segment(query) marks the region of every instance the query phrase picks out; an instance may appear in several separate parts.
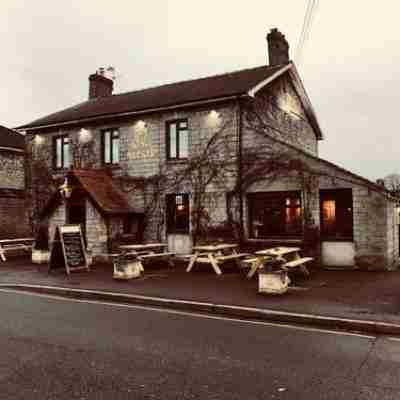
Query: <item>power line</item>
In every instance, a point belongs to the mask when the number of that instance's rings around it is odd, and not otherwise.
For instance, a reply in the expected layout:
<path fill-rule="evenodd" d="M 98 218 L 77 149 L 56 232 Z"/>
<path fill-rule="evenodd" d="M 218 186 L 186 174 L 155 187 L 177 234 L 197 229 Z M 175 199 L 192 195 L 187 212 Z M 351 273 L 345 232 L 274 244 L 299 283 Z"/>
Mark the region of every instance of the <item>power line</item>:
<path fill-rule="evenodd" d="M 308 1 L 305 14 L 304 16 L 302 28 L 301 32 L 297 46 L 295 55 L 296 61 L 298 57 L 299 52 L 300 54 L 300 49 L 302 45 L 303 39 L 304 41 L 304 36 L 307 23 L 308 23 L 310 11 L 311 11 L 311 6 L 313 2 L 313 0 L 308 0 Z"/>
<path fill-rule="evenodd" d="M 309 1 L 306 13 L 304 20 L 303 27 L 296 53 L 296 57 L 295 58 L 297 63 L 300 64 L 303 54 L 305 46 L 310 36 L 311 28 L 315 15 L 318 5 L 318 0 Z"/>

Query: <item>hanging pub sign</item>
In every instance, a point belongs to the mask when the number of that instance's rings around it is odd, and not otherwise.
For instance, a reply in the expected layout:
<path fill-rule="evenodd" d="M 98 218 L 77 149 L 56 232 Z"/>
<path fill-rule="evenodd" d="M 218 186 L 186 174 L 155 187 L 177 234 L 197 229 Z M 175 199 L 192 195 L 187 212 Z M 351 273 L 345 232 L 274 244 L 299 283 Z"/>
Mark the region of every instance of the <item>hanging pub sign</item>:
<path fill-rule="evenodd" d="M 71 271 L 86 269 L 88 271 L 90 270 L 88 264 L 82 233 L 80 225 L 64 225 L 56 227 L 49 263 L 49 272 L 54 269 L 64 268 L 69 276 Z"/>

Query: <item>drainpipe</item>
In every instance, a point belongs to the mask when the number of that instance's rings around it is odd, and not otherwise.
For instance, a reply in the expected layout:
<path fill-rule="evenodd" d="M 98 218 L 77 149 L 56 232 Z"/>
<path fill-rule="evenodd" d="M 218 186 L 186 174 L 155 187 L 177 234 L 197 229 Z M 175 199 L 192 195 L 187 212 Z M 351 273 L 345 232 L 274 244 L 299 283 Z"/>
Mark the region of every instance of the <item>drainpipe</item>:
<path fill-rule="evenodd" d="M 243 205 L 242 182 L 242 106 L 240 98 L 238 101 L 239 116 L 238 117 L 238 139 L 239 143 L 238 154 L 238 175 L 239 197 L 239 217 L 240 221 L 239 222 L 240 226 L 239 231 L 239 243 L 241 247 L 244 240 L 244 230 Z"/>

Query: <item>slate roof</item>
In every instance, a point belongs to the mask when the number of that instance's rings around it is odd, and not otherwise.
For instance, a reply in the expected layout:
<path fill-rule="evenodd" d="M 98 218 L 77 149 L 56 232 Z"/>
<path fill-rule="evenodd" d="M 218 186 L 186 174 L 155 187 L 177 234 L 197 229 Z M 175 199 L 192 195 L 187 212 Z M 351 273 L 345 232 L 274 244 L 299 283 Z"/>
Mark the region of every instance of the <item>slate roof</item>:
<path fill-rule="evenodd" d="M 121 190 L 114 185 L 111 176 L 104 170 L 80 170 L 74 169 L 68 175 L 75 177 L 82 187 L 87 193 L 99 210 L 101 212 L 108 215 L 127 214 L 133 214 L 135 212 L 128 202 L 127 197 Z"/>
<path fill-rule="evenodd" d="M 39 119 L 25 125 L 18 127 L 18 129 L 24 129 L 63 123 L 85 119 L 129 112 L 137 112 L 179 105 L 194 102 L 217 99 L 245 94 L 257 84 L 270 77 L 286 65 L 270 66 L 266 65 L 219 75 L 163 85 L 146 89 L 89 100 Z"/>
<path fill-rule="evenodd" d="M 25 140 L 23 135 L 20 134 L 15 131 L 0 125 L 0 147 L 15 148 L 20 149 L 24 149 L 24 144 Z"/>

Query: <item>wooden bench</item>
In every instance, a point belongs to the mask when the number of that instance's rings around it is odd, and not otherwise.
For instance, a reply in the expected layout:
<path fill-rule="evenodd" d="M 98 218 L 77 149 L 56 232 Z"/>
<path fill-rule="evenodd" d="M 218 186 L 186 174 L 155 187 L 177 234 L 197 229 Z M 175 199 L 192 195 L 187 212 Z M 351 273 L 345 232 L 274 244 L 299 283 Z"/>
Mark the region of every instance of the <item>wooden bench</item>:
<path fill-rule="evenodd" d="M 314 260 L 314 258 L 310 257 L 302 257 L 304 258 L 295 259 L 295 260 L 284 263 L 281 267 L 282 269 L 287 270 L 299 267 L 301 270 L 305 275 L 309 275 L 309 271 L 307 269 L 305 264 L 306 264 Z"/>
<path fill-rule="evenodd" d="M 139 255 L 138 258 L 142 261 L 146 261 L 156 259 L 167 259 L 170 266 L 173 267 L 174 265 L 173 258 L 175 255 L 175 253 L 171 252 L 164 252 L 162 253 L 158 253 Z"/>
<path fill-rule="evenodd" d="M 36 241 L 32 238 L 20 238 L 18 239 L 6 239 L 0 240 L 0 257 L 2 261 L 6 261 L 6 258 L 5 253 L 8 251 L 24 250 L 25 251 L 32 251 L 34 241 Z"/>

